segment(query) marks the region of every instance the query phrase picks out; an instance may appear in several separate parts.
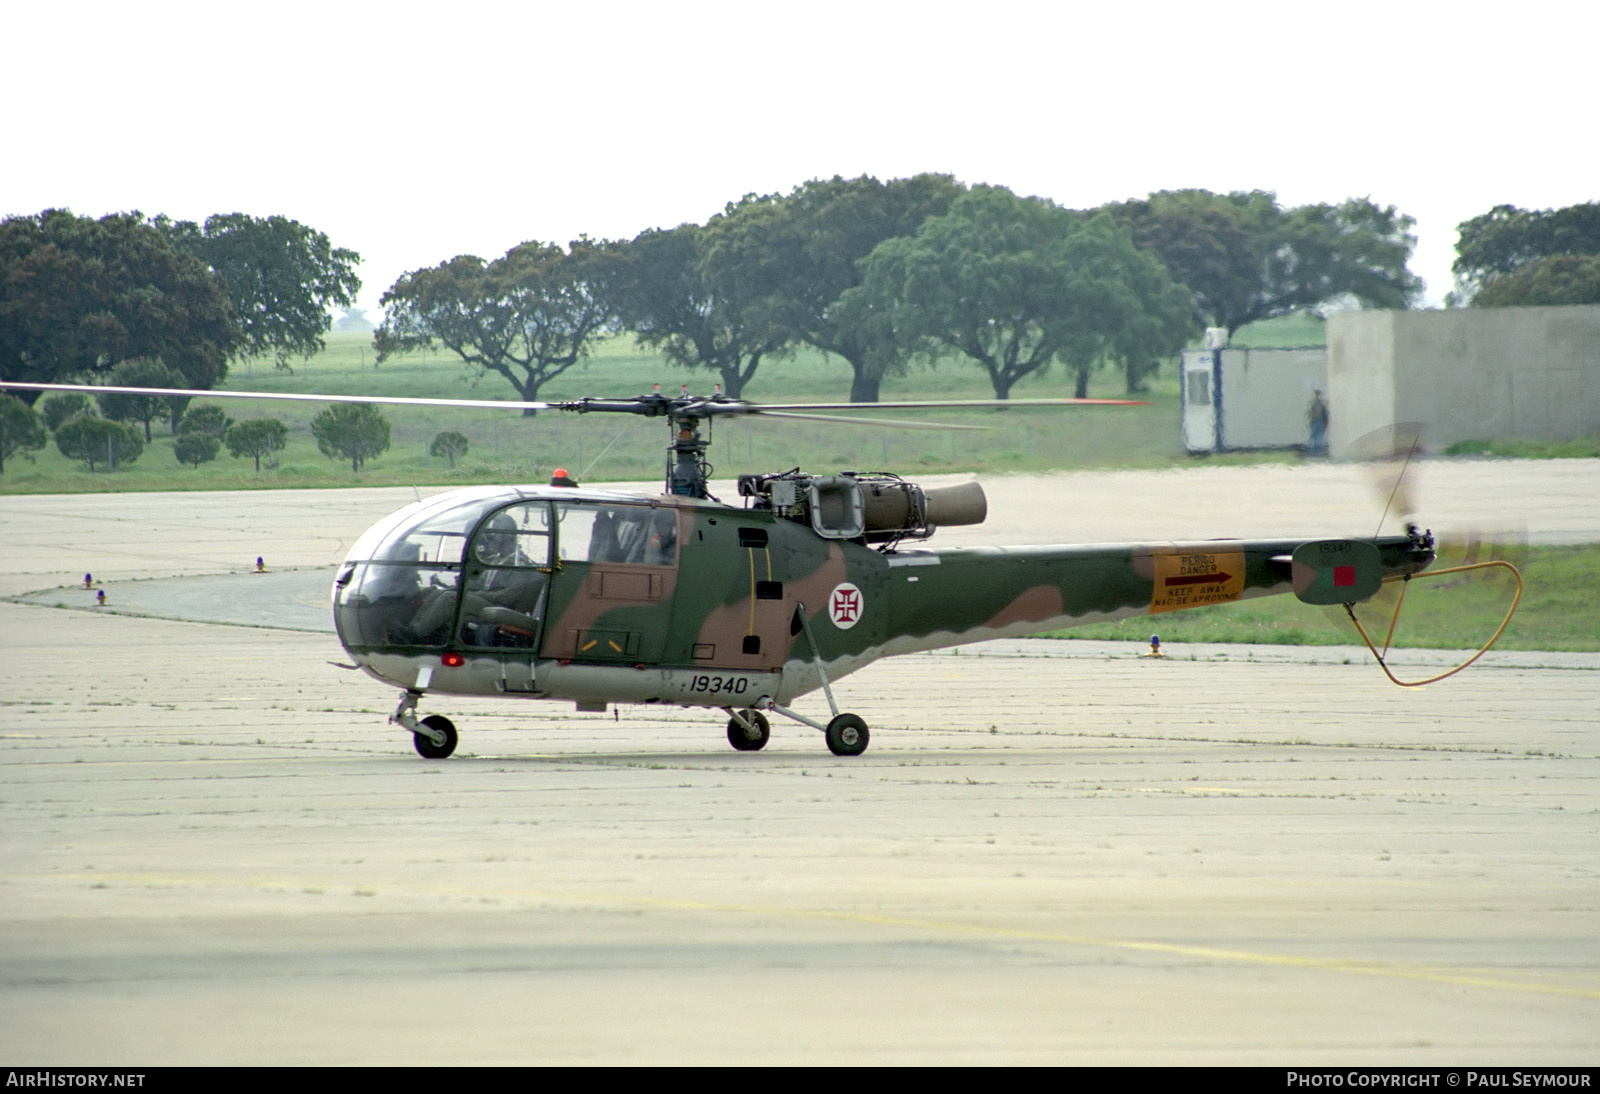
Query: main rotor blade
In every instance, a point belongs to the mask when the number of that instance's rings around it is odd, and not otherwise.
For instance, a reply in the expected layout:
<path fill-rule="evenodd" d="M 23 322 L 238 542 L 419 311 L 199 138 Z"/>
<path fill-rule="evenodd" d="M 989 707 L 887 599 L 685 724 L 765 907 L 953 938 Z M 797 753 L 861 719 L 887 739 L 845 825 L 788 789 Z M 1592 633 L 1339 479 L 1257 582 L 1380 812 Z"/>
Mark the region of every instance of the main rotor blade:
<path fill-rule="evenodd" d="M 908 429 L 986 431 L 992 427 L 980 425 L 910 421 L 899 421 L 887 419 L 804 413 L 785 411 L 775 411 L 761 407 L 750 416 L 822 421 L 858 425 L 873 425 L 891 428 Z"/>
<path fill-rule="evenodd" d="M 750 404 L 762 412 L 800 410 L 848 410 L 986 408 L 1013 408 L 1079 406 L 1146 406 L 1148 402 L 1133 400 L 1056 398 L 1052 399 L 1012 399 L 907 401 L 866 403 L 846 402 L 775 404 Z"/>
<path fill-rule="evenodd" d="M 1065 398 L 1013 400 L 939 400 L 866 403 L 836 402 L 765 404 L 714 397 L 681 396 L 676 399 L 646 396 L 609 400 L 531 401 L 263 392 L 0 381 L 0 389 L 60 392 L 127 394 L 169 397 L 255 399 L 310 402 L 516 410 L 553 410 L 641 413 L 653 417 L 677 412 L 686 416 L 775 416 L 807 411 L 902 410 L 926 410 L 972 408 L 1016 408 L 1086 406 L 1145 406 L 1145 401 Z M 976 426 L 911 425 L 887 420 L 851 417 L 822 417 L 827 420 L 912 428 L 985 428 Z"/>
<path fill-rule="evenodd" d="M 329 403 L 372 404 L 521 410 L 526 409 L 543 410 L 557 408 L 560 404 L 545 402 L 451 399 L 415 397 L 334 395 L 291 393 L 250 392 L 223 390 L 134 387 L 109 385 L 49 384 L 0 381 L 0 389 L 12 389 L 89 394 L 111 393 L 168 397 L 261 399 Z"/>

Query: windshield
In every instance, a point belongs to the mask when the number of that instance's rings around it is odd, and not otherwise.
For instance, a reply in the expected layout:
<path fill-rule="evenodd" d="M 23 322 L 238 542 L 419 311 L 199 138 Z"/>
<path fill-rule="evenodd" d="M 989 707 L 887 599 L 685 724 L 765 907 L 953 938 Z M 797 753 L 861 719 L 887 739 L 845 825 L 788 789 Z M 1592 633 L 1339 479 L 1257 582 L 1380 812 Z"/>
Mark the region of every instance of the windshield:
<path fill-rule="evenodd" d="M 454 491 L 418 502 L 397 512 L 367 531 L 352 548 L 347 557 L 350 562 L 377 560 L 442 564 L 460 564 L 467 537 L 484 513 L 517 497 L 517 493 L 502 486 L 463 491 Z"/>

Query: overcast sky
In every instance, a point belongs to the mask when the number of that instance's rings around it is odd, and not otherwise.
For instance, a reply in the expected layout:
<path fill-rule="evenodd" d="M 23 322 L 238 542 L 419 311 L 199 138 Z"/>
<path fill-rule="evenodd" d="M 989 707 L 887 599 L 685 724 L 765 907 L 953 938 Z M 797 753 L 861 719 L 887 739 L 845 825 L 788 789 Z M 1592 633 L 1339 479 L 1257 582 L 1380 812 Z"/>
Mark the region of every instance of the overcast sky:
<path fill-rule="evenodd" d="M 492 259 L 520 241 L 630 237 L 647 228 L 703 221 L 743 193 L 785 191 L 812 177 L 944 172 L 1080 208 L 1169 188 L 1274 189 L 1286 205 L 1368 196 L 1417 219 L 1413 265 L 1436 302 L 1449 288 L 1457 223 L 1502 202 L 1542 209 L 1600 198 L 1600 97 L 1593 70 L 1600 6 L 1539 0 L 1476 7 L 1455 2 L 1213 3 L 799 3 L 409 2 L 56 4 L 18 0 L 0 22 L 9 43 L 0 76 L 0 214 L 26 214 L 61 206 L 87 216 L 132 209 L 190 219 L 231 211 L 296 218 L 363 254 L 361 305 L 371 308 L 400 273 L 469 252 Z"/>

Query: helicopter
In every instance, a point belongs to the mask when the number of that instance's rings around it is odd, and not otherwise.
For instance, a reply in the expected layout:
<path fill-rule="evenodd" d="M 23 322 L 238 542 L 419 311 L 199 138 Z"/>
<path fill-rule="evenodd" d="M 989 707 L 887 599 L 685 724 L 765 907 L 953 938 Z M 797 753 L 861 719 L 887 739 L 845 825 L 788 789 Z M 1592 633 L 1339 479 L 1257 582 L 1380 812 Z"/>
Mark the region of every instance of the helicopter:
<path fill-rule="evenodd" d="M 837 706 L 831 683 L 884 657 L 1291 592 L 1305 604 L 1343 606 L 1389 677 L 1402 685 L 1440 680 L 1482 656 L 1423 682 L 1397 680 L 1353 612 L 1388 582 L 1408 582 L 1436 561 L 1434 536 L 1410 523 L 1401 534 L 1349 539 L 1215 540 L 1165 543 L 941 548 L 925 546 L 938 528 L 981 524 L 988 504 L 977 482 L 928 489 L 886 471 L 746 473 L 736 479 L 742 504 L 724 503 L 709 492 L 709 425 L 726 417 L 830 417 L 817 412 L 860 409 L 851 403 L 757 404 L 725 396 L 651 393 L 630 398 L 535 402 L 312 395 L 96 386 L 98 392 L 627 414 L 666 419 L 670 432 L 664 493 L 648 496 L 581 486 L 560 469 L 546 485 L 472 486 L 425 498 L 390 515 L 360 536 L 336 571 L 332 591 L 334 622 L 349 665 L 402 693 L 390 722 L 403 728 L 422 758 L 445 759 L 458 747 L 457 727 L 441 713 L 419 714 L 422 699 L 451 695 L 571 702 L 579 712 L 603 712 L 616 703 L 721 709 L 732 748 L 757 752 L 771 740 L 771 714 L 819 731 L 834 756 L 859 756 L 871 740 L 866 720 Z M 879 403 L 880 411 L 953 407 L 1129 405 L 1121 400 L 1047 399 Z M 795 710 L 797 699 L 821 689 L 830 712 L 825 722 Z M 1 388 L 84 391 L 81 385 L 0 383 Z"/>

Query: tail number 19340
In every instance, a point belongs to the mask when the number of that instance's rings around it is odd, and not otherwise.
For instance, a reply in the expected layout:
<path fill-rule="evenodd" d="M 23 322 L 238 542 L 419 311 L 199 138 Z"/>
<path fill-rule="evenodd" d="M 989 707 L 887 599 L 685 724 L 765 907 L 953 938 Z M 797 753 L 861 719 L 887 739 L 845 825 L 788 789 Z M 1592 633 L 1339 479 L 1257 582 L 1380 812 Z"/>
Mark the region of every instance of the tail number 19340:
<path fill-rule="evenodd" d="M 746 677 L 728 677 L 709 675 L 697 675 L 691 678 L 690 691 L 713 694 L 744 695 L 752 682 Z"/>

